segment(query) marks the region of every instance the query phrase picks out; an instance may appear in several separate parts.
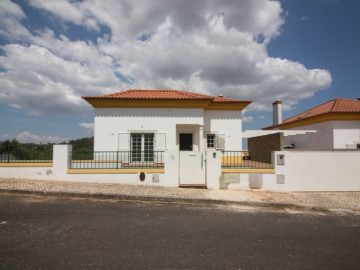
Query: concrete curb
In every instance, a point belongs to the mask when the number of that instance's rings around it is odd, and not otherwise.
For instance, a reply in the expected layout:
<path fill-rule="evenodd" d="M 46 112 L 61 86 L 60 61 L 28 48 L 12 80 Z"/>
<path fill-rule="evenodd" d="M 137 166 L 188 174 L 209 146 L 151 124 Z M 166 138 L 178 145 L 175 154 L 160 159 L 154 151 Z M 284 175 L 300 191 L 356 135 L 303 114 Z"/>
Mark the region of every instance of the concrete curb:
<path fill-rule="evenodd" d="M 94 193 L 69 192 L 65 192 L 30 190 L 4 189 L 0 189 L 0 193 L 24 194 L 27 195 L 53 196 L 60 197 L 70 197 L 90 199 L 92 198 L 99 199 L 113 199 L 123 201 L 136 201 L 147 202 L 170 203 L 192 204 L 203 205 L 217 205 L 221 206 L 232 205 L 254 207 L 264 207 L 276 209 L 281 210 L 287 209 L 308 211 L 329 212 L 327 208 L 311 206 L 306 206 L 297 204 L 285 203 L 262 202 L 246 201 L 233 201 L 210 199 L 197 199 L 189 198 L 169 197 L 136 195 L 118 194 Z"/>

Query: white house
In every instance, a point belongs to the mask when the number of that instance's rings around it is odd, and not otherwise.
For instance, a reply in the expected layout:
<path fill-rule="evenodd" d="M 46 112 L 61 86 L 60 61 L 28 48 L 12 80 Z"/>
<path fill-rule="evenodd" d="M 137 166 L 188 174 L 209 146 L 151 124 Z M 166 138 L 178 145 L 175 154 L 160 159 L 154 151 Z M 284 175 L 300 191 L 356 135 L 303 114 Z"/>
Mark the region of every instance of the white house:
<path fill-rule="evenodd" d="M 337 98 L 298 114 L 282 121 L 281 104 L 279 100 L 273 103 L 273 109 L 274 121 L 273 125 L 265 128 L 267 130 L 315 130 L 317 133 L 309 133 L 302 135 L 287 136 L 285 139 L 285 145 L 293 145 L 296 149 L 319 150 L 350 149 L 360 148 L 360 100 Z"/>
<path fill-rule="evenodd" d="M 178 151 L 200 151 L 209 148 L 235 150 L 242 150 L 242 140 L 241 136 L 242 128 L 242 110 L 252 102 L 218 96 L 213 96 L 175 90 L 138 90 L 130 89 L 130 90 L 94 97 L 82 97 L 95 108 L 94 133 L 94 151 L 130 151 L 134 152 L 159 150 Z"/>
<path fill-rule="evenodd" d="M 360 169 L 359 165 L 360 151 L 334 150 L 359 144 L 360 126 L 359 101 L 339 99 L 331 101 L 287 120 L 281 123 L 281 101 L 274 102 L 274 114 L 279 123 L 265 131 L 253 131 L 242 134 L 242 111 L 251 101 L 246 101 L 172 90 L 128 90 L 123 92 L 94 97 L 84 97 L 95 109 L 95 155 L 87 153 L 83 156 L 72 151 L 72 145 L 54 145 L 52 160 L 16 160 L 16 156 L 0 160 L 0 176 L 4 177 L 46 180 L 59 180 L 167 186 L 171 187 L 194 186 L 212 189 L 251 189 L 281 191 L 360 191 Z M 255 150 L 248 149 L 246 157 L 242 152 L 242 137 L 256 137 L 264 133 L 279 133 L 278 130 L 295 142 L 296 148 L 304 148 L 312 151 L 284 151 L 265 149 L 271 153 L 271 163 L 259 159 Z M 255 145 L 262 151 L 266 143 L 276 141 L 270 137 Z M 303 134 L 307 139 L 298 138 L 296 134 Z"/>

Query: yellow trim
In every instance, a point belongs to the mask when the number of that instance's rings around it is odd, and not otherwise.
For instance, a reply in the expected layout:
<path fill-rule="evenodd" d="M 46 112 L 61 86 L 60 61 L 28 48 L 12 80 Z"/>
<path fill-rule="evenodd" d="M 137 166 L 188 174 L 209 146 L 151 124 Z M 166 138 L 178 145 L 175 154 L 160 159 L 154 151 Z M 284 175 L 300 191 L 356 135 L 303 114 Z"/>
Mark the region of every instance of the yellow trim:
<path fill-rule="evenodd" d="M 223 156 L 221 156 L 221 164 L 224 165 L 241 165 L 243 162 L 243 156 L 245 155 L 238 155 L 234 156 L 228 155 L 230 156 L 225 155 Z"/>
<path fill-rule="evenodd" d="M 288 129 L 293 128 L 310 125 L 323 122 L 330 121 L 338 121 L 338 120 L 342 121 L 349 120 L 347 121 L 356 120 L 360 120 L 360 113 L 356 112 L 350 113 L 345 113 L 338 112 L 334 113 L 328 113 L 312 117 L 297 120 L 293 122 L 285 123 L 283 123 L 279 125 L 266 128 L 265 127 L 266 130 L 271 129 L 277 127 L 281 129 Z"/>
<path fill-rule="evenodd" d="M 20 163 L 21 162 L 17 163 L 13 162 L 15 163 L 0 163 L 0 167 L 52 167 L 53 165 L 53 163 L 35 163 L 31 162 L 27 163 L 24 162 Z"/>
<path fill-rule="evenodd" d="M 143 172 L 146 173 L 163 173 L 166 171 L 163 169 L 68 169 L 67 172 L 69 174 L 135 174 Z"/>
<path fill-rule="evenodd" d="M 239 168 L 235 169 L 221 169 L 222 173 L 258 173 L 273 174 L 275 173 L 275 169 L 244 169 Z"/>
<path fill-rule="evenodd" d="M 207 110 L 237 110 L 241 111 L 242 110 L 250 104 L 252 102 L 248 102 L 244 101 L 243 103 L 229 103 L 231 102 L 225 103 L 212 103 L 204 109 Z"/>
<path fill-rule="evenodd" d="M 241 102 L 214 103 L 210 100 L 207 99 L 193 100 L 136 100 L 107 99 L 89 98 L 84 99 L 89 103 L 95 108 L 200 108 L 208 110 L 242 110 L 251 103 L 247 101 Z"/>

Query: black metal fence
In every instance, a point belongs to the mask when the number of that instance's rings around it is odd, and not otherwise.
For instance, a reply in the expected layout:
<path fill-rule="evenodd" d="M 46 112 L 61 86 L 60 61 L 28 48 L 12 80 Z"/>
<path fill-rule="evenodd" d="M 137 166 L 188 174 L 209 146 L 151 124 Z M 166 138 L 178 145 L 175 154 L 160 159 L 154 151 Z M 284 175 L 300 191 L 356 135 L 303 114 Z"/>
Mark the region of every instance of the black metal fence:
<path fill-rule="evenodd" d="M 15 146 L 11 145 L 7 146 L 8 145 L 1 145 L 0 150 L 0 163 L 35 163 L 39 162 L 44 163 L 51 163 L 53 159 L 53 145 L 37 145 L 31 144 L 29 145 L 23 145 Z"/>
<path fill-rule="evenodd" d="M 72 169 L 116 169 L 149 168 L 153 169 L 164 168 L 164 151 L 98 151 L 91 153 L 82 153 L 74 151 L 72 155 L 70 167 Z"/>
<path fill-rule="evenodd" d="M 273 168 L 271 160 L 271 152 L 258 152 L 238 151 L 222 151 L 222 156 L 221 160 L 222 164 L 222 168 L 239 168 L 260 169 L 269 169 Z"/>

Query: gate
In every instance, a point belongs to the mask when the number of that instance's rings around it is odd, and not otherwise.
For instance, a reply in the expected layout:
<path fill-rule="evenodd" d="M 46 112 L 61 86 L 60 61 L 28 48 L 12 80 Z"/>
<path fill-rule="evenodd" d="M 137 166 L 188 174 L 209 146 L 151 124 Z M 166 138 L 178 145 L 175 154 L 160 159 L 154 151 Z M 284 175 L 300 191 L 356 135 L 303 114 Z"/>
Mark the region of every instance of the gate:
<path fill-rule="evenodd" d="M 206 186 L 206 163 L 205 156 L 206 156 L 204 151 L 180 151 L 179 154 L 180 155 L 179 160 L 179 186 Z"/>

